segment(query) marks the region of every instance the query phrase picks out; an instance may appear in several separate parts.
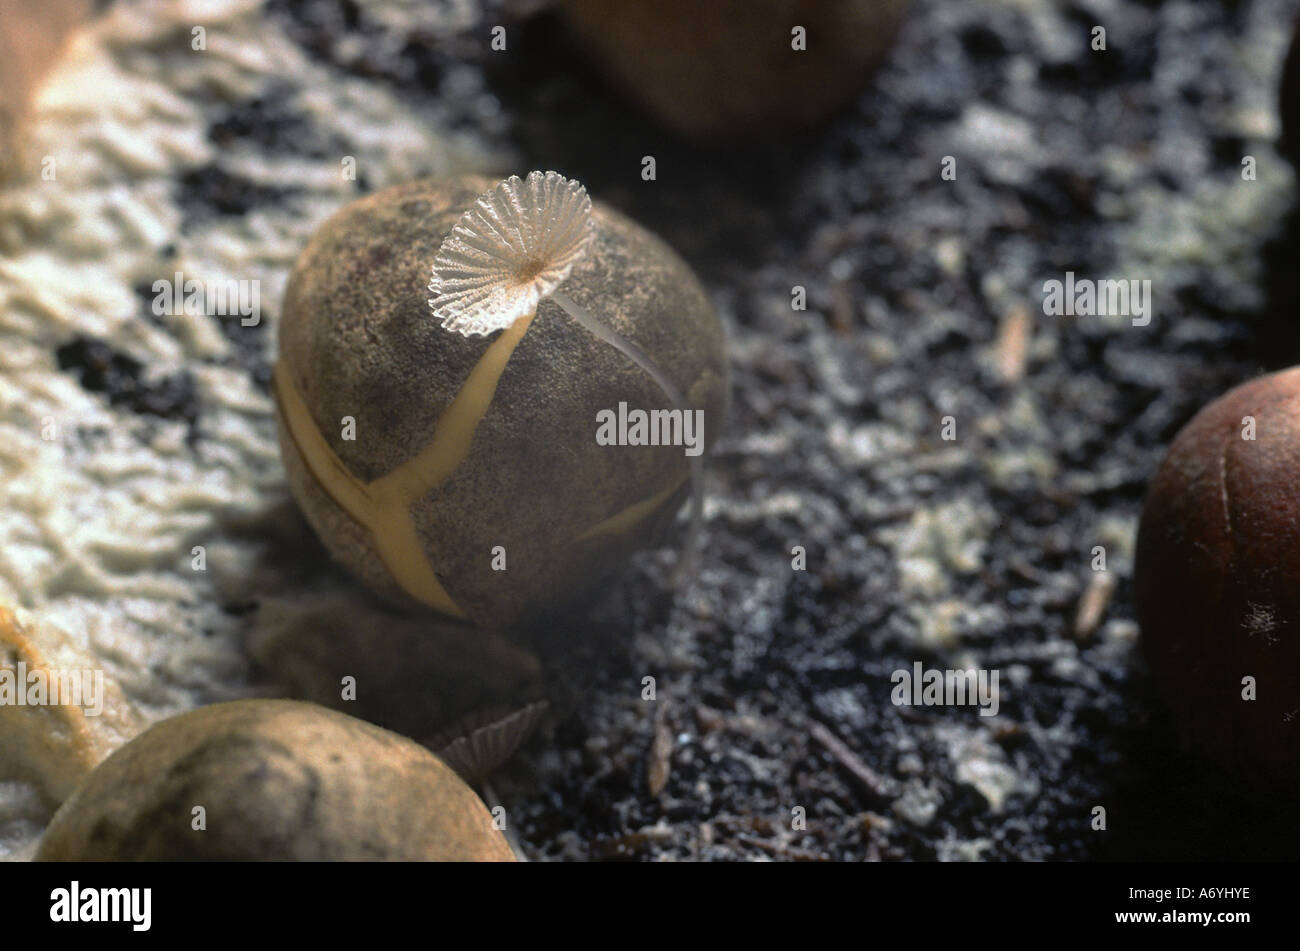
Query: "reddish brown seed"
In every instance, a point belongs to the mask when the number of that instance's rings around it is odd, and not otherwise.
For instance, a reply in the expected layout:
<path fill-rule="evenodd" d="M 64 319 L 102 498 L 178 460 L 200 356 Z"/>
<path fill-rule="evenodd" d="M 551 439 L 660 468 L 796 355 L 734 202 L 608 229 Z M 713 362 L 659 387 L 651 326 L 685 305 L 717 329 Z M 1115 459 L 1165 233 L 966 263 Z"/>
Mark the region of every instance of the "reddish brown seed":
<path fill-rule="evenodd" d="M 1136 599 L 1145 653 L 1177 728 L 1191 747 L 1249 788 L 1263 789 L 1300 777 L 1300 370 L 1300 366 L 1245 383 L 1208 405 L 1179 433 L 1150 488 L 1139 530 L 1136 565 Z M 1256 699 L 1247 699 L 1247 678 L 1253 678 Z"/>

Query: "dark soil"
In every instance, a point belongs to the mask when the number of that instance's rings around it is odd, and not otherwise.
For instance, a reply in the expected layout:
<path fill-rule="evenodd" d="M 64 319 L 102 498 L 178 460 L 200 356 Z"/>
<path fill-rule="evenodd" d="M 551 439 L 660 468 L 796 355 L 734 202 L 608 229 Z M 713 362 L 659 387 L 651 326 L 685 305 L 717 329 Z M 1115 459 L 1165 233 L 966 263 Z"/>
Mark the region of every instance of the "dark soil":
<path fill-rule="evenodd" d="M 1293 318 L 1296 228 L 1261 220 L 1253 234 L 1200 229 L 1196 254 L 1179 258 L 1141 218 L 1153 208 L 1194 207 L 1198 188 L 1239 181 L 1243 155 L 1258 156 L 1260 187 L 1290 179 L 1268 142 L 1226 117 L 1268 97 L 1282 65 L 1276 43 L 1258 77 L 1240 65 L 1258 38 L 1289 33 L 1292 2 L 1081 0 L 1051 4 L 918 0 L 890 58 L 860 97 L 820 128 L 726 146 L 700 147 L 674 137 L 607 88 L 553 11 L 514 20 L 495 5 L 465 34 L 391 37 L 350 0 L 275 1 L 270 10 L 317 59 L 401 90 L 416 110 L 435 106 L 519 153 L 526 168 L 556 168 L 665 237 L 705 280 L 732 336 L 733 405 L 728 438 L 713 457 L 703 567 L 675 597 L 668 586 L 674 555 L 648 553 L 601 605 L 541 637 L 551 717 L 493 784 L 526 851 L 535 858 L 1100 859 L 1295 857 L 1293 824 L 1240 799 L 1168 733 L 1143 668 L 1133 622 L 1130 548 L 1145 485 L 1173 434 L 1204 403 L 1240 380 L 1299 359 Z M 1066 273 L 1154 280 L 1157 314 L 1149 326 L 1042 315 L 1042 282 Z M 980 667 L 1002 672 L 1000 715 L 984 719 L 971 707 L 907 707 L 890 703 L 892 672 L 925 667 Z M 328 149 L 284 130 L 281 105 L 271 100 L 221 118 L 211 134 L 282 148 Z M 1100 544 L 1117 582 L 1100 628 L 1076 637 L 1073 620 Z M 991 363 L 1002 328 L 1018 308 L 1027 311 L 1032 342 L 1019 379 Z M 191 214 L 234 214 L 249 197 L 236 183 L 206 178 Z M 137 372 L 80 344 L 67 360 L 138 392 Z M 488 26 L 503 21 L 511 29 L 509 55 L 488 51 Z M 1107 25 L 1111 49 L 1090 51 L 1089 30 Z M 640 180 L 642 155 L 657 157 L 657 181 Z M 792 286 L 807 288 L 808 311 L 791 310 Z M 940 178 L 943 155 L 958 158 L 957 181 Z M 647 773 L 668 767 L 662 792 L 650 794 Z M 807 571 L 791 570 L 792 546 L 807 548 Z M 940 439 L 941 418 L 956 418 L 957 441 Z M 656 700 L 642 700 L 643 677 L 655 677 Z M 1096 806 L 1106 809 L 1107 831 L 1091 828 Z M 359 47 L 336 42 L 345 32 L 367 38 Z"/>

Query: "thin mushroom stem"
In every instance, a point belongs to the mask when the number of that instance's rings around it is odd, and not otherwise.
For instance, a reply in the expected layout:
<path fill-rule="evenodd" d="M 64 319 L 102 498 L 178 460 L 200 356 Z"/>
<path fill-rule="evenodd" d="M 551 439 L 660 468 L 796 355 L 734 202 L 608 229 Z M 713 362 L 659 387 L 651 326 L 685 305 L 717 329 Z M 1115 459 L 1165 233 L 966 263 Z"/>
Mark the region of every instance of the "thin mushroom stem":
<path fill-rule="evenodd" d="M 692 411 L 683 394 L 640 347 L 597 318 L 562 291 L 556 290 L 550 296 L 572 319 L 594 336 L 623 353 L 655 381 L 673 404 L 685 414 Z M 703 521 L 704 486 L 703 481 L 703 454 L 688 457 L 691 470 L 691 517 L 683 555 L 674 575 L 679 582 L 693 564 Z"/>

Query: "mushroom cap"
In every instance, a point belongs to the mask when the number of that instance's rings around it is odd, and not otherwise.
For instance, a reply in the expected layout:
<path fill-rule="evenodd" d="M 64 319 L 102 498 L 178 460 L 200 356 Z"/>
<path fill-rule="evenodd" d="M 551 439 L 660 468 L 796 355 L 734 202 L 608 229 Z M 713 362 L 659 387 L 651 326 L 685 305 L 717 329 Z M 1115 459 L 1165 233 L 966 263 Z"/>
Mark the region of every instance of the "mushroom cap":
<path fill-rule="evenodd" d="M 513 861 L 514 855 L 483 804 L 452 770 L 417 743 L 357 719 L 312 704 L 285 700 L 242 700 L 200 708 L 156 724 L 105 760 L 56 813 L 40 845 L 37 861 L 238 860 L 346 861 L 350 860 Z M 206 812 L 204 831 L 192 829 L 193 810 L 200 805 Z"/>
<path fill-rule="evenodd" d="M 1296 491 L 1296 473 L 1300 471 L 1300 367 L 1243 383 L 1204 408 L 1179 432 L 1151 485 L 1140 522 L 1135 562 L 1135 591 L 1144 651 L 1178 732 L 1207 758 L 1235 778 L 1274 791 L 1278 782 L 1300 778 L 1300 523 L 1300 495 Z M 1257 699 L 1242 698 L 1244 676 L 1256 678 Z M 1243 418 L 1255 419 L 1255 440 L 1243 439 Z"/>
<path fill-rule="evenodd" d="M 513 175 L 479 197 L 453 228 L 433 261 L 430 306 L 444 328 L 467 335 L 486 335 L 505 328 L 535 311 L 540 301 L 559 287 L 586 253 L 594 230 L 591 201 L 583 186 L 552 171 L 531 171 L 525 179 Z"/>
<path fill-rule="evenodd" d="M 688 487 L 689 461 L 680 446 L 603 446 L 596 444 L 597 411 L 628 406 L 668 410 L 672 403 L 655 382 L 623 354 L 592 336 L 550 299 L 542 299 L 486 400 L 463 459 L 434 461 L 450 468 L 411 504 L 419 549 L 455 610 L 410 595 L 376 544 L 376 529 L 339 504 L 337 487 L 323 485 L 288 424 L 284 398 L 277 401 L 283 455 L 293 495 L 333 557 L 374 591 L 401 604 L 424 603 L 492 629 L 506 629 L 563 608 L 611 580 L 634 550 L 664 541 Z M 354 201 L 318 228 L 292 270 L 280 323 L 277 379 L 293 389 L 347 480 L 367 485 L 411 468 L 438 433 L 448 409 L 492 346 L 515 328 L 489 336 L 465 336 L 444 329 L 429 308 L 429 270 L 445 239 L 462 216 L 495 181 L 475 177 L 412 182 Z M 593 207 L 595 233 L 562 285 L 564 293 L 641 347 L 704 415 L 706 445 L 712 445 L 723 416 L 727 379 L 723 331 L 707 295 L 687 265 L 661 239 L 597 202 Z M 506 571 L 491 567 L 496 545 L 506 550 Z M 343 439 L 342 419 L 355 418 L 355 440 Z"/>

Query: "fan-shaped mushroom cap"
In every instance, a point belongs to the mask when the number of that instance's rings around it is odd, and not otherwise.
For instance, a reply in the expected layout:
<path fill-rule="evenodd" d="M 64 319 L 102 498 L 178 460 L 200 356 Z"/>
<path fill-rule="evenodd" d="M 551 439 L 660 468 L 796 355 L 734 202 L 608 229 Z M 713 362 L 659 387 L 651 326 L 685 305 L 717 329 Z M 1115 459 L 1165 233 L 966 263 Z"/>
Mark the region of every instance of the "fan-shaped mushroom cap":
<path fill-rule="evenodd" d="M 438 296 L 428 302 L 444 328 L 467 335 L 488 335 L 534 312 L 540 302 L 566 279 L 590 246 L 594 231 L 590 200 L 583 186 L 554 172 L 533 171 L 524 180 L 514 175 L 479 197 L 446 237 L 433 264 L 433 278 L 428 288 Z"/>

